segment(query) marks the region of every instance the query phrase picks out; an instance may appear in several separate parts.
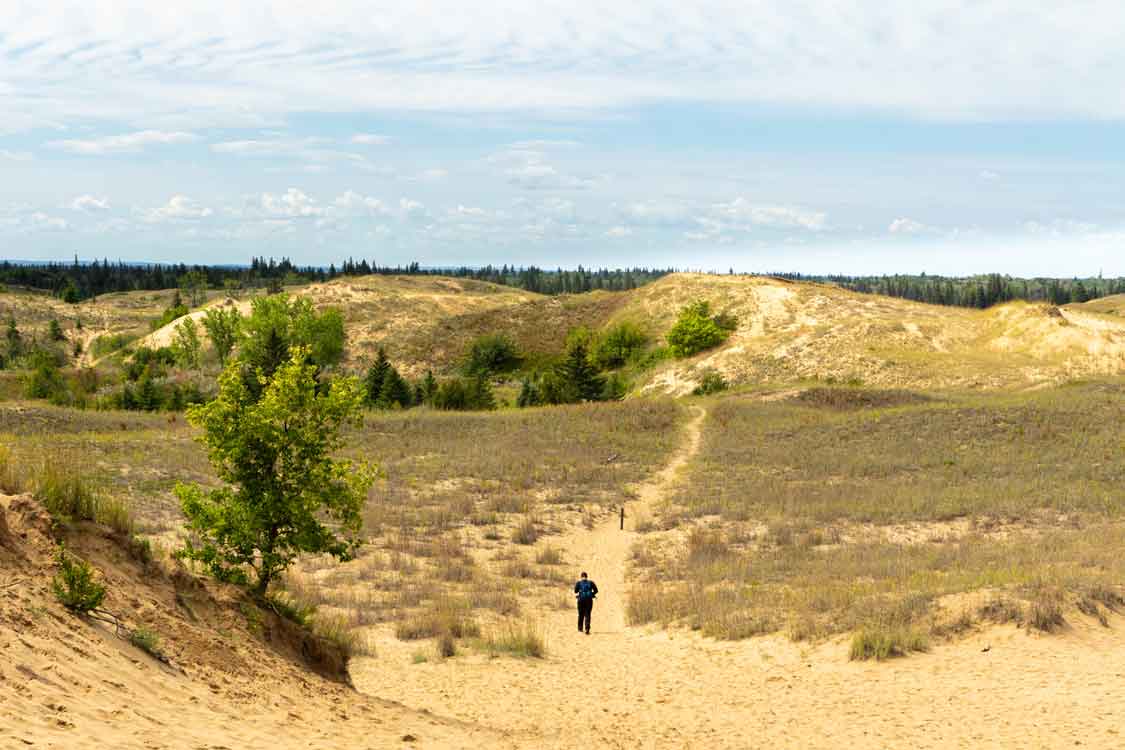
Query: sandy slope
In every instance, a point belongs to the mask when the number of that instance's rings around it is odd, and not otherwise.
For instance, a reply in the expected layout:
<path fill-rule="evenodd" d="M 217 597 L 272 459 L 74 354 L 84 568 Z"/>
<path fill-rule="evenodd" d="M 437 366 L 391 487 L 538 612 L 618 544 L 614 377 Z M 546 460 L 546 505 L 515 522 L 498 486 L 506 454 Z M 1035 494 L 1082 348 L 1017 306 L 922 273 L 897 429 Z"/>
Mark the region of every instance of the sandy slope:
<path fill-rule="evenodd" d="M 624 613 L 629 549 L 637 534 L 613 519 L 591 531 L 575 530 L 559 543 L 575 566 L 589 571 L 600 587 L 591 636 L 578 634 L 573 609 L 546 615 L 542 621 L 550 652 L 545 660 L 488 659 L 482 656 L 459 656 L 446 662 L 412 664 L 409 647 L 388 640 L 380 644 L 380 658 L 353 663 L 352 675 L 358 689 L 504 731 L 523 747 L 600 748 L 900 747 L 904 748 L 1021 747 L 1125 746 L 1125 622 L 1118 618 L 1106 629 L 1074 616 L 1072 628 L 1060 636 L 1033 636 L 1011 627 L 995 628 L 925 654 L 885 664 L 853 664 L 841 639 L 811 649 L 777 636 L 734 643 L 710 641 L 689 632 L 626 627 Z M 641 487 L 629 515 L 658 500 L 698 447 L 702 414 L 686 428 L 684 446 L 665 470 Z"/>
<path fill-rule="evenodd" d="M 316 675 L 261 642 L 262 628 L 272 629 L 267 619 L 253 632 L 238 601 L 227 598 L 231 591 L 183 578 L 175 580 L 146 574 L 95 528 L 70 537 L 69 547 L 92 562 L 105 577 L 110 593 L 104 606 L 129 618 L 131 627 L 144 622 L 158 632 L 173 666 L 166 666 L 113 635 L 107 627 L 70 615 L 55 602 L 49 591 L 53 542 L 47 534 L 47 518 L 28 497 L 0 498 L 0 567 L 0 748 L 146 748 L 237 749 L 435 747 L 509 747 L 501 734 L 413 711 L 365 695 Z"/>

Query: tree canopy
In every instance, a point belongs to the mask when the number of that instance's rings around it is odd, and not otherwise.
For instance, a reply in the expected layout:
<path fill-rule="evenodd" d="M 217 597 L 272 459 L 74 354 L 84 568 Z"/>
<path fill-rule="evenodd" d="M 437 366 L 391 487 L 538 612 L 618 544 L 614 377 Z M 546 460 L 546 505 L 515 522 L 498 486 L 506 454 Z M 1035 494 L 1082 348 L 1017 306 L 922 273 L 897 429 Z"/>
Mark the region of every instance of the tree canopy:
<path fill-rule="evenodd" d="M 212 489 L 182 484 L 175 487 L 193 537 L 179 554 L 198 561 L 219 579 L 247 583 L 246 567 L 254 571 L 254 590 L 263 596 L 272 580 L 302 552 L 326 553 L 343 560 L 353 552 L 361 523 L 361 511 L 376 471 L 368 464 L 333 458 L 333 453 L 342 446 L 341 428 L 361 421 L 364 389 L 355 377 L 339 377 L 326 384 L 320 382 L 308 348 L 295 345 L 270 377 L 261 376 L 260 396 L 251 390 L 235 361 L 221 373 L 217 398 L 188 410 L 188 421 L 200 428 L 210 461 L 224 486 Z"/>

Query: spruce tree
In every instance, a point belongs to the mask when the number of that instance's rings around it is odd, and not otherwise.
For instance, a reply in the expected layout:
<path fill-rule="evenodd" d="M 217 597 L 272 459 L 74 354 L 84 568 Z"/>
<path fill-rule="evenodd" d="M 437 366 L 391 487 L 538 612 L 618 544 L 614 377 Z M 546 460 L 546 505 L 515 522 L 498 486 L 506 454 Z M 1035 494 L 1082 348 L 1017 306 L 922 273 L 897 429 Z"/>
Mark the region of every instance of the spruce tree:
<path fill-rule="evenodd" d="M 382 392 L 386 377 L 392 366 L 387 357 L 384 347 L 379 347 L 376 359 L 369 368 L 364 379 L 365 398 L 368 404 L 376 405 Z"/>
<path fill-rule="evenodd" d="M 605 380 L 598 373 L 595 367 L 590 363 L 586 347 L 581 343 L 576 343 L 569 350 L 566 358 L 562 364 L 560 374 L 577 401 L 597 401 L 602 399 L 605 386 Z"/>

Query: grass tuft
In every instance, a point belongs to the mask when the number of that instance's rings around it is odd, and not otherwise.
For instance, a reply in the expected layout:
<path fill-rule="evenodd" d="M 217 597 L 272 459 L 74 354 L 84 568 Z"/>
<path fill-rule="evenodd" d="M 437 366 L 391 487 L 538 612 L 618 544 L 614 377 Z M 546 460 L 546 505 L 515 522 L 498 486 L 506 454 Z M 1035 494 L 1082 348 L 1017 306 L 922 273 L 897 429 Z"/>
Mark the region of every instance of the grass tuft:
<path fill-rule="evenodd" d="M 880 661 L 890 658 L 904 656 L 912 652 L 922 652 L 930 650 L 927 636 L 920 631 L 903 626 L 889 626 L 887 627 L 867 627 L 853 635 L 849 656 L 853 661 L 874 659 Z"/>

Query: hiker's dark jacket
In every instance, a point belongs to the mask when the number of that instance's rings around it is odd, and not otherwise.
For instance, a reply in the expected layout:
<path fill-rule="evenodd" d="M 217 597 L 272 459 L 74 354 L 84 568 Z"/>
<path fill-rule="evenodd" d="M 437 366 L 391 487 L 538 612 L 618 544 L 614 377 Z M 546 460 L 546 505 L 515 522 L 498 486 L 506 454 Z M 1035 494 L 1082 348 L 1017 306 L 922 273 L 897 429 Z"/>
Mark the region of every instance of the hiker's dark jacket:
<path fill-rule="evenodd" d="M 579 601 L 592 601 L 596 596 L 598 592 L 598 588 L 592 580 L 586 579 L 581 579 L 575 583 L 574 591 Z"/>

